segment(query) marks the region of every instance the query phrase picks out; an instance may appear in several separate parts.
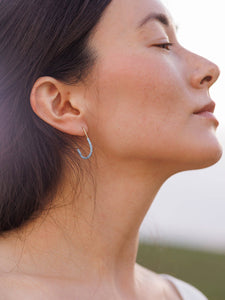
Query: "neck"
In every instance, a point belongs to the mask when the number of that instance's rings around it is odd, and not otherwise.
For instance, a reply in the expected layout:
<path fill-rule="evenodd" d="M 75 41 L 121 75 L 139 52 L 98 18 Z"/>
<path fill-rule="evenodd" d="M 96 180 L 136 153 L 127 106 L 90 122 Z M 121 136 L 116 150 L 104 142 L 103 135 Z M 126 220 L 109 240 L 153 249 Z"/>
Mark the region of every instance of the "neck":
<path fill-rule="evenodd" d="M 138 246 L 138 234 L 140 225 L 156 194 L 166 178 L 161 176 L 160 167 L 136 168 L 131 164 L 127 163 L 119 168 L 117 164 L 95 169 L 96 188 L 93 194 L 93 182 L 87 180 L 78 196 L 74 198 L 74 194 L 70 188 L 66 187 L 63 200 L 56 199 L 55 203 L 62 201 L 64 205 L 57 205 L 52 209 L 42 214 L 41 218 L 31 223 L 22 230 L 10 234 L 0 240 L 0 260 L 4 270 L 8 271 L 13 268 L 16 272 L 39 276 L 55 277 L 75 279 L 80 282 L 93 282 L 97 280 L 105 281 L 128 287 L 134 284 L 135 264 Z"/>

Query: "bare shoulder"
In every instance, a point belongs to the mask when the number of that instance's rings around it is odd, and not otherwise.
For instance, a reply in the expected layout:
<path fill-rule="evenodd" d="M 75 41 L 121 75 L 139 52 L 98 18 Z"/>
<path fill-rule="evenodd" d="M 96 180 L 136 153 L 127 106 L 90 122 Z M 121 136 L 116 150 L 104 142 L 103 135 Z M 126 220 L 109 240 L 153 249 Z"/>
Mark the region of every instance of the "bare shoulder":
<path fill-rule="evenodd" d="M 35 300 L 40 299 L 45 299 L 47 298 L 42 296 L 46 295 L 46 293 L 37 281 L 33 279 L 29 276 L 25 276 L 17 275 L 9 273 L 2 272 L 1 274 L 0 272 L 0 300 L 15 300 L 15 299 L 19 300 L 21 299 L 26 300 L 31 299 Z"/>
<path fill-rule="evenodd" d="M 8 273 L 2 272 L 0 274 L 0 300 L 11 300 L 15 299 L 16 291 L 18 282 Z"/>
<path fill-rule="evenodd" d="M 136 264 L 136 269 L 137 279 L 141 287 L 148 292 L 153 293 L 154 291 L 155 299 L 181 300 L 181 297 L 175 287 L 165 278 L 164 278 L 158 274 L 140 265 Z M 157 297 L 162 297 L 160 298 Z"/>
<path fill-rule="evenodd" d="M 13 300 L 12 294 L 10 290 L 10 288 L 7 283 L 7 281 L 2 278 L 0 278 L 0 300 Z"/>
<path fill-rule="evenodd" d="M 89 300 L 90 298 L 90 291 L 85 285 L 85 287 L 79 284 L 75 284 L 73 280 L 64 279 L 56 278 L 51 278 L 40 276 L 34 276 L 23 274 L 5 273 L 0 274 L 0 300 L 58 300 L 65 299 L 72 300 L 76 299 Z M 100 299 L 107 299 L 107 297 L 101 297 Z"/>

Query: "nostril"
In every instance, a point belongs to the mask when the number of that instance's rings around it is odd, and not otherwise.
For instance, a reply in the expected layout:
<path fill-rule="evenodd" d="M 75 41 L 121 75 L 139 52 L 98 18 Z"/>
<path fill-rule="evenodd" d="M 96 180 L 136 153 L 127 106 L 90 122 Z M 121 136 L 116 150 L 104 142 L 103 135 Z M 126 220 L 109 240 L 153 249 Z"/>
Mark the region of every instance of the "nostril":
<path fill-rule="evenodd" d="M 201 81 L 200 84 L 203 84 L 204 82 L 208 82 L 212 81 L 213 77 L 212 79 L 212 76 L 208 75 L 209 76 L 205 76 Z"/>

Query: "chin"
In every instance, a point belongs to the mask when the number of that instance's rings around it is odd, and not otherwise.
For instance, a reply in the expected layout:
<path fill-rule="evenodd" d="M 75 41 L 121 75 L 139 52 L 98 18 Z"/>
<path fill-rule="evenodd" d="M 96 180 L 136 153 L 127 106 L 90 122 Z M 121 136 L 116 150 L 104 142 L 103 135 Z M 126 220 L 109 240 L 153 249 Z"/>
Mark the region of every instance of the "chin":
<path fill-rule="evenodd" d="M 193 169 L 201 169 L 209 167 L 215 164 L 219 161 L 222 156 L 223 152 L 222 147 L 219 143 L 217 143 L 213 145 L 208 145 L 201 150 L 203 151 L 199 151 L 195 156 L 193 151 L 192 159 L 190 162 L 189 168 L 192 164 L 192 167 L 188 169 L 190 170 Z"/>
<path fill-rule="evenodd" d="M 189 142 L 189 147 L 187 147 L 177 155 L 177 160 L 175 160 L 174 167 L 175 173 L 184 171 L 201 169 L 206 168 L 212 166 L 217 163 L 220 159 L 222 155 L 223 152 L 222 147 L 216 138 L 213 139 L 207 140 L 207 142 L 202 140 L 192 144 L 192 146 Z"/>
<path fill-rule="evenodd" d="M 204 161 L 202 161 L 199 165 L 194 167 L 193 169 L 202 169 L 210 167 L 217 163 L 220 159 L 222 155 L 223 154 L 219 155 L 216 158 L 215 156 Z"/>

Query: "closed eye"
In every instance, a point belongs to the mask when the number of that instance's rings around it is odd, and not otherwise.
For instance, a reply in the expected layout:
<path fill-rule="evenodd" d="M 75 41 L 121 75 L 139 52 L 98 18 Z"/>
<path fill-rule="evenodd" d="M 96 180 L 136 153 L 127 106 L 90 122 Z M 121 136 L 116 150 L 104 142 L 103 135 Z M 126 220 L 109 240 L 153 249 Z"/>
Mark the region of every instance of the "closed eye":
<path fill-rule="evenodd" d="M 164 43 L 162 44 L 157 44 L 153 45 L 153 46 L 161 48 L 169 51 L 170 49 L 171 51 L 171 47 L 174 45 L 171 43 Z"/>

